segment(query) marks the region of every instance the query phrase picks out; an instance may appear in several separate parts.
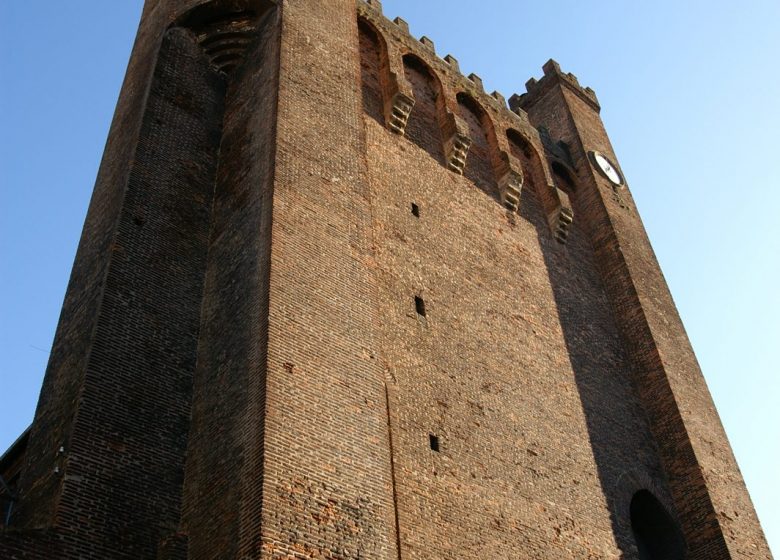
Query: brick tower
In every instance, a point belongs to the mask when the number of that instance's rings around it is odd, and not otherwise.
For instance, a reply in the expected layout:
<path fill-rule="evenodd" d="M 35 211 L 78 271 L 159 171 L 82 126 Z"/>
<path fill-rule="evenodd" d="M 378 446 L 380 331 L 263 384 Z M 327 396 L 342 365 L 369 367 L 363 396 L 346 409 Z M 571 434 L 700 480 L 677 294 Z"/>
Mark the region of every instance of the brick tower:
<path fill-rule="evenodd" d="M 478 75 L 462 76 L 454 57 L 438 58 L 431 40 L 411 38 L 404 20 L 387 21 L 377 0 L 147 0 L 71 277 L 33 425 L 1 459 L 3 509 L 0 555 L 4 560 L 515 559 L 768 560 L 770 552 L 705 384 L 602 124 L 596 95 L 551 60 L 520 97 L 485 93 Z"/>

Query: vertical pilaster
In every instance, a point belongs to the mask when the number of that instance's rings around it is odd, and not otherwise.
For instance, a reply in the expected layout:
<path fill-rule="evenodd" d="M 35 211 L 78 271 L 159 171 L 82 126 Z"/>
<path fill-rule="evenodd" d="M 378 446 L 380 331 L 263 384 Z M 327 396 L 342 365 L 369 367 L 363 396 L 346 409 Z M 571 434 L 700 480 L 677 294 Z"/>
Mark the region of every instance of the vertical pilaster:
<path fill-rule="evenodd" d="M 325 557 L 387 559 L 395 556 L 394 518 L 383 370 L 376 358 L 374 335 L 376 306 L 371 267 L 371 217 L 362 114 L 357 19 L 354 0 L 307 1 L 291 0 L 284 2 L 272 232 L 262 506 L 262 549 L 243 541 L 240 553 L 249 558 Z"/>

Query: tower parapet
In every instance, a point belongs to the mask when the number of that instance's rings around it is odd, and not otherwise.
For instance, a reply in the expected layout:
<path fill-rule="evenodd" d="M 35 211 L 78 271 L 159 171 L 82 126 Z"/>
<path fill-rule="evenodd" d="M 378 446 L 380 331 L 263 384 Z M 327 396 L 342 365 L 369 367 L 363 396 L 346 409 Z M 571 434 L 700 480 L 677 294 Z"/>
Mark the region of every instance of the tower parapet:
<path fill-rule="evenodd" d="M 510 100 L 510 105 L 513 109 L 524 110 L 553 87 L 559 84 L 565 86 L 576 94 L 592 108 L 599 113 L 601 108 L 595 92 L 592 88 L 581 86 L 577 77 L 572 73 L 563 72 L 559 63 L 551 58 L 543 67 L 544 74 L 542 78 L 538 80 L 531 78 L 526 83 L 526 93 L 512 96 Z"/>
<path fill-rule="evenodd" d="M 544 207 L 552 237 L 562 244 L 566 242 L 569 228 L 574 218 L 573 211 L 566 194 L 556 187 L 546 157 L 542 139 L 523 109 L 515 105 L 510 110 L 504 96 L 498 92 L 486 93 L 481 77 L 474 73 L 464 75 L 456 58 L 449 54 L 442 58 L 436 55 L 433 41 L 424 35 L 420 40 L 411 35 L 408 23 L 399 17 L 389 21 L 383 14 L 381 1 L 375 0 L 358 0 L 358 16 L 370 24 L 379 36 L 384 48 L 384 79 L 379 81 L 388 85 L 383 93 L 386 125 L 390 130 L 403 135 L 415 102 L 411 86 L 404 76 L 404 57 L 412 55 L 423 61 L 440 84 L 443 96 L 441 103 L 441 130 L 447 168 L 461 175 L 465 168 L 471 143 L 467 126 L 459 114 L 457 96 L 464 93 L 476 102 L 487 117 L 483 123 L 487 136 L 492 139 L 489 158 L 497 178 L 495 187 L 498 199 L 509 211 L 517 211 L 526 176 L 521 162 L 513 155 L 507 136 L 509 130 L 521 135 L 543 164 L 534 187 Z"/>

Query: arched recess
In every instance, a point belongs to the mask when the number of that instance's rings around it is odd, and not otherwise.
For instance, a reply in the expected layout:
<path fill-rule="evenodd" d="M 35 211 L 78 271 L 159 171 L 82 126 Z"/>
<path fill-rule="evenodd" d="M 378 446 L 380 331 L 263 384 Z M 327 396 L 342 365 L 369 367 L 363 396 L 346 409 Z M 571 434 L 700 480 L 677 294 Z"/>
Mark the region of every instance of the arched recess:
<path fill-rule="evenodd" d="M 361 17 L 358 21 L 360 57 L 361 65 L 361 78 L 363 109 L 368 116 L 384 126 L 385 89 L 386 85 L 385 73 L 387 72 L 387 50 L 381 35 L 368 21 Z"/>
<path fill-rule="evenodd" d="M 533 196 L 537 196 L 540 188 L 547 183 L 544 173 L 541 160 L 537 152 L 526 138 L 519 131 L 510 128 L 506 133 L 509 141 L 511 155 L 521 162 L 522 168 L 524 175 L 524 186 L 523 193 Z"/>
<path fill-rule="evenodd" d="M 554 182 L 556 187 L 566 193 L 571 199 L 576 199 L 576 181 L 571 171 L 562 163 L 558 161 L 552 161 L 551 168 Z"/>
<path fill-rule="evenodd" d="M 506 134 L 509 141 L 511 154 L 522 163 L 526 186 L 523 190 L 525 201 L 535 201 L 537 197 L 554 238 L 561 244 L 566 243 L 574 216 L 567 191 L 560 188 L 559 183 L 554 177 L 548 178 L 541 155 L 521 133 L 513 129 L 509 129 Z"/>
<path fill-rule="evenodd" d="M 655 496 L 649 490 L 640 490 L 633 496 L 630 506 L 630 521 L 640 560 L 684 560 L 686 556 L 686 545 L 680 529 L 675 521 Z"/>
<path fill-rule="evenodd" d="M 479 188 L 492 196 L 496 195 L 497 178 L 493 164 L 493 153 L 498 150 L 494 127 L 487 114 L 477 101 L 467 93 L 461 92 L 456 95 L 458 109 L 458 113 L 468 126 L 468 132 L 472 143 L 467 156 L 464 172 L 464 176 L 473 182 Z"/>
<path fill-rule="evenodd" d="M 444 164 L 445 160 L 442 140 L 443 116 L 446 112 L 444 105 L 444 96 L 443 89 L 438 79 L 431 69 L 418 57 L 412 54 L 407 54 L 403 56 L 404 74 L 412 89 L 415 101 L 406 129 L 406 136 L 414 143 L 426 151 L 439 162 Z"/>

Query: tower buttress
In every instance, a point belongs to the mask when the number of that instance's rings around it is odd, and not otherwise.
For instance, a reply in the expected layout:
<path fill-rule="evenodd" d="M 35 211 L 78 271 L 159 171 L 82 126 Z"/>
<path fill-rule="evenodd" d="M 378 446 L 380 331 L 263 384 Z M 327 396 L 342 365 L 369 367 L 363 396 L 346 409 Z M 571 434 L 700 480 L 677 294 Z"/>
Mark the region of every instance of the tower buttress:
<path fill-rule="evenodd" d="M 590 239 L 601 275 L 635 371 L 634 382 L 653 432 L 691 559 L 709 560 L 754 557 L 758 546 L 762 558 L 770 556 L 750 499 L 696 359 L 642 224 L 600 117 L 600 106 L 594 92 L 579 85 L 576 77 L 563 71 L 553 60 L 544 65 L 544 78 L 528 81 L 526 94 L 511 98 L 510 104 L 527 112 L 532 123 L 549 131 L 549 136 L 568 145 L 578 184 L 574 199 L 575 216 Z"/>

